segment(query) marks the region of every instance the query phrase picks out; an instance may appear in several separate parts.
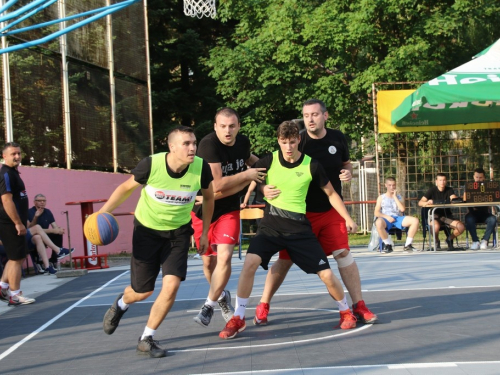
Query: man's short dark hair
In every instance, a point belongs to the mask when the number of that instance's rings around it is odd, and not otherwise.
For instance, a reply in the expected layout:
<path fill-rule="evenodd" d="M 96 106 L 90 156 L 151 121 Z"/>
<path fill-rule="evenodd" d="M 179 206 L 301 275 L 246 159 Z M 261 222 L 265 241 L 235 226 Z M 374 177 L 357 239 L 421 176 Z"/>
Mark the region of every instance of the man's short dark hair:
<path fill-rule="evenodd" d="M 236 116 L 238 123 L 240 123 L 240 118 L 238 112 L 232 108 L 228 107 L 225 107 L 218 110 L 215 115 L 214 120 L 215 123 L 218 121 L 216 120 L 218 115 L 223 115 L 227 117 Z"/>
<path fill-rule="evenodd" d="M 320 105 L 321 111 L 323 113 L 325 113 L 327 110 L 326 106 L 324 102 L 318 99 L 309 99 L 303 103 L 303 107 L 311 105 L 318 104 Z"/>
<path fill-rule="evenodd" d="M 171 129 L 168 134 L 167 137 L 168 142 L 172 141 L 171 140 L 171 135 L 174 135 L 172 134 L 180 132 L 183 133 L 193 133 L 194 135 L 194 130 L 192 127 L 184 126 L 180 125 L 182 126 L 177 126 Z"/>
<path fill-rule="evenodd" d="M 387 182 L 388 181 L 396 182 L 396 179 L 393 177 L 388 177 L 384 180 Z"/>
<path fill-rule="evenodd" d="M 2 153 L 6 150 L 6 149 L 11 147 L 20 148 L 20 144 L 19 144 L 15 142 L 8 142 L 3 146 Z"/>
<path fill-rule="evenodd" d="M 436 178 L 437 179 L 439 177 L 443 177 L 447 178 L 447 176 L 443 173 L 437 173 Z"/>
<path fill-rule="evenodd" d="M 291 121 L 283 121 L 279 126 L 277 130 L 277 138 L 280 139 L 298 139 L 299 137 L 299 127 L 295 122 Z"/>
<path fill-rule="evenodd" d="M 474 171 L 474 173 L 483 174 L 486 178 L 486 173 L 484 169 L 482 168 L 476 168 Z"/>

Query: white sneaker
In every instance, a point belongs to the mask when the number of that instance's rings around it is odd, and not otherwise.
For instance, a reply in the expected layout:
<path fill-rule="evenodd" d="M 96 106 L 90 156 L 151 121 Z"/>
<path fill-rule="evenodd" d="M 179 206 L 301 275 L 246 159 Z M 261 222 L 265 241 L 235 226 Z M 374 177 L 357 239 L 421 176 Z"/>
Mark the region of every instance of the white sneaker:
<path fill-rule="evenodd" d="M 475 241 L 477 242 L 473 242 L 470 248 L 472 250 L 478 250 L 479 248 L 479 242 Z"/>
<path fill-rule="evenodd" d="M 487 248 L 487 242 L 486 240 L 482 240 L 480 244 L 480 249 L 482 250 L 486 250 Z"/>

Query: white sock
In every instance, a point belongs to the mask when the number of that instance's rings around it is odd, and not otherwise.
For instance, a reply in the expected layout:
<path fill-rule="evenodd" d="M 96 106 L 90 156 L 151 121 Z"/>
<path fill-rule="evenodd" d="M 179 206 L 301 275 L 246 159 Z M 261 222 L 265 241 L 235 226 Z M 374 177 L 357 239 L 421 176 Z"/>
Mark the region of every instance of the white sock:
<path fill-rule="evenodd" d="M 243 319 L 245 317 L 245 313 L 249 298 L 242 298 L 238 296 L 236 296 L 236 309 L 234 313 L 234 315 L 236 315 Z"/>
<path fill-rule="evenodd" d="M 142 341 L 145 337 L 150 336 L 154 336 L 154 335 L 156 331 L 157 330 L 154 330 L 146 326 L 142 336 L 141 335 L 141 339 Z"/>
<path fill-rule="evenodd" d="M 408 246 L 412 244 L 413 238 L 407 237 L 406 241 L 405 246 Z"/>
<path fill-rule="evenodd" d="M 11 289 L 10 294 L 12 296 L 14 296 L 20 293 L 22 291 L 20 290 L 12 291 Z"/>
<path fill-rule="evenodd" d="M 4 282 L 0 282 L 0 287 L 3 289 L 9 289 L 9 284 Z"/>
<path fill-rule="evenodd" d="M 205 300 L 205 305 L 208 305 L 212 307 L 213 308 L 215 308 L 217 305 L 217 301 L 214 301 L 212 300 L 207 297 L 206 302 Z"/>
<path fill-rule="evenodd" d="M 388 237 L 388 238 L 383 240 L 383 241 L 386 245 L 390 245 L 391 243 L 390 237 Z"/>
<path fill-rule="evenodd" d="M 128 309 L 129 305 L 130 304 L 126 304 L 123 300 L 123 295 L 118 302 L 118 305 L 122 311 L 126 311 Z"/>
<path fill-rule="evenodd" d="M 337 305 L 338 305 L 339 311 L 344 311 L 349 309 L 345 295 L 344 298 L 340 301 L 336 301 Z"/>
<path fill-rule="evenodd" d="M 225 291 L 223 291 L 219 298 L 218 297 L 217 301 L 222 301 L 225 296 Z"/>

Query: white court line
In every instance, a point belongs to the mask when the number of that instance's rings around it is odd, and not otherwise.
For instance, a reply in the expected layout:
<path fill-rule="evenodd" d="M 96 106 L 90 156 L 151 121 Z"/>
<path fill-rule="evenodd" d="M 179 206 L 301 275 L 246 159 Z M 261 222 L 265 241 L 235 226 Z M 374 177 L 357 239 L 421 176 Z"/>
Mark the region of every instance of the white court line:
<path fill-rule="evenodd" d="M 362 291 L 363 293 L 376 292 L 387 292 L 410 291 L 435 290 L 448 290 L 452 289 L 456 290 L 463 289 L 470 289 L 493 288 L 500 288 L 500 285 L 489 285 L 487 286 L 447 286 L 443 287 L 421 288 L 413 288 L 391 289 L 363 289 Z M 319 295 L 330 294 L 326 291 L 324 292 L 318 292 L 296 293 L 276 293 L 275 296 L 293 296 L 308 295 L 312 296 L 315 295 Z M 176 298 L 175 302 L 203 301 L 205 301 L 206 297 L 201 298 L 177 299 Z M 109 306 L 109 302 L 105 304 L 90 304 L 82 306 L 74 306 L 76 307 L 85 308 L 90 307 Z M 146 300 L 139 302 L 134 304 L 152 304 L 155 300 Z M 262 296 L 260 295 L 252 295 L 248 298 L 259 298 Z M 344 290 L 345 294 L 349 291 Z"/>
<path fill-rule="evenodd" d="M 126 271 L 103 285 L 75 303 L 43 325 L 20 341 L 12 346 L 7 350 L 0 354 L 0 361 L 2 360 L 32 338 L 36 336 L 36 335 L 44 330 L 60 318 L 65 315 L 84 301 L 100 291 L 106 287 L 117 279 L 130 272 Z"/>
<path fill-rule="evenodd" d="M 411 369 L 430 368 L 428 369 L 437 368 L 450 368 L 457 367 L 460 365 L 500 365 L 500 361 L 479 361 L 477 362 L 448 362 L 426 363 L 391 364 L 371 365 L 338 366 L 309 368 L 293 368 L 285 369 L 263 370 L 244 371 L 236 372 L 205 373 L 203 375 L 218 375 L 231 374 L 238 375 L 264 373 L 268 374 L 277 373 L 287 373 L 291 371 L 316 371 L 349 369 L 353 370 L 357 369 L 361 370 L 372 369 Z M 192 374 L 195 375 L 200 375 L 202 374 Z"/>
<path fill-rule="evenodd" d="M 234 349 L 245 349 L 263 347 L 269 347 L 286 345 L 295 344 L 308 343 L 308 342 L 324 340 L 332 338 L 339 337 L 356 333 L 364 330 L 369 328 L 373 326 L 373 324 L 366 324 L 359 328 L 353 329 L 340 333 L 323 337 L 317 338 L 308 339 L 291 341 L 286 342 L 266 344 L 237 346 L 229 346 L 213 348 L 208 347 L 206 348 L 192 349 L 172 350 L 168 350 L 169 353 L 198 352 L 196 351 L 212 351 Z"/>

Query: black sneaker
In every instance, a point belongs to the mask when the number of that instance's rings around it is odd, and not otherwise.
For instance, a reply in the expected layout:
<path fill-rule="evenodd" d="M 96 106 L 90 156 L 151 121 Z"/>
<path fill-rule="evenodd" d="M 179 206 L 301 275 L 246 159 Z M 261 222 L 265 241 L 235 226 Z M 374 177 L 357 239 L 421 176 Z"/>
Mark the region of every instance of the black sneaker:
<path fill-rule="evenodd" d="M 118 306 L 118 302 L 122 297 L 124 293 L 120 293 L 112 305 L 107 311 L 103 319 L 103 329 L 106 334 L 110 335 L 114 333 L 119 324 L 120 320 L 123 315 L 128 310 L 123 310 Z"/>
<path fill-rule="evenodd" d="M 160 358 L 166 356 L 166 351 L 158 346 L 160 341 L 153 340 L 153 336 L 146 336 L 142 341 L 140 336 L 139 338 L 136 353 L 144 355 L 149 354 L 150 357 L 155 358 Z"/>
<path fill-rule="evenodd" d="M 447 247 L 448 245 L 448 250 L 451 251 L 455 250 L 454 246 L 453 245 L 453 240 L 447 239 L 446 238 Z"/>
<path fill-rule="evenodd" d="M 404 247 L 404 251 L 406 252 L 410 252 L 410 253 L 414 252 L 418 252 L 418 250 L 411 245 L 413 244 L 409 244 L 409 245 Z"/>
<path fill-rule="evenodd" d="M 199 324 L 204 327 L 207 327 L 209 324 L 213 315 L 214 311 L 213 307 L 212 307 L 208 305 L 204 304 L 201 309 L 197 316 L 192 319 Z"/>
<path fill-rule="evenodd" d="M 391 253 L 393 252 L 392 245 L 388 244 L 385 244 L 385 246 L 383 250 L 381 251 L 384 253 Z"/>

